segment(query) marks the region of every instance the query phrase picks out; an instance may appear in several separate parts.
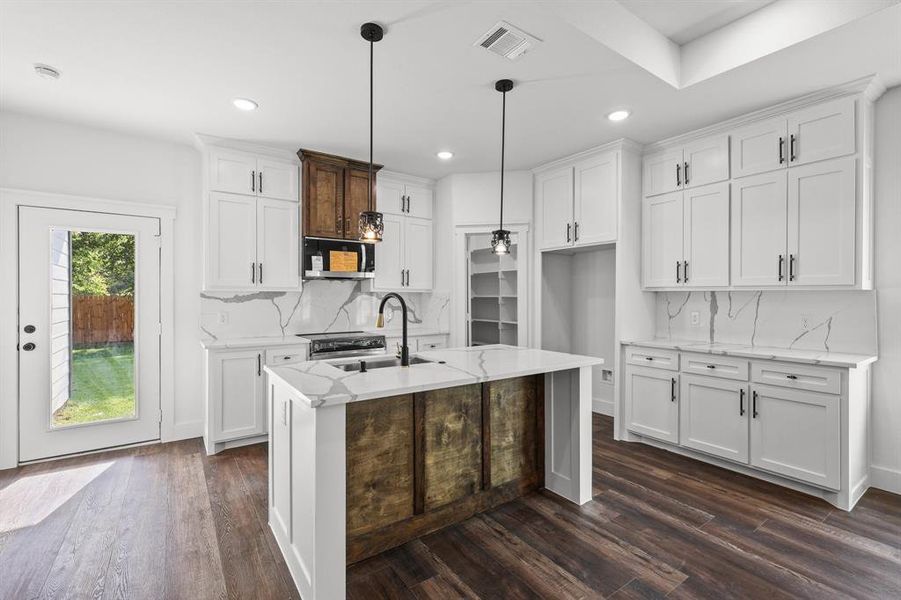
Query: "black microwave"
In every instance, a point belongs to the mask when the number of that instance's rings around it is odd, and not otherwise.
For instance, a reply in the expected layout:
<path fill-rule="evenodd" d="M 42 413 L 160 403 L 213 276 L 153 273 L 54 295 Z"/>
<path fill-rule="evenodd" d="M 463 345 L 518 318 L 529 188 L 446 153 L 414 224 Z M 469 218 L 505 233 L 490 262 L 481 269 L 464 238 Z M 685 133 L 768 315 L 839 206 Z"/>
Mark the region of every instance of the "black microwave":
<path fill-rule="evenodd" d="M 305 237 L 303 241 L 303 279 L 370 279 L 375 277 L 375 249 L 374 244 L 353 240 L 342 240 L 313 237 Z"/>

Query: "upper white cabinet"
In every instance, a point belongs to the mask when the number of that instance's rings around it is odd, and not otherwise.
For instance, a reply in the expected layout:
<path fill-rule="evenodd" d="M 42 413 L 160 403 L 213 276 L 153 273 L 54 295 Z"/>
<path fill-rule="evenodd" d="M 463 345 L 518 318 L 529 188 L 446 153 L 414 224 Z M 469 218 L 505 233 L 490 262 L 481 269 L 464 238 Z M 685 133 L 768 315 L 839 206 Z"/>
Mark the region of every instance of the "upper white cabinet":
<path fill-rule="evenodd" d="M 729 183 L 719 183 L 702 187 L 645 198 L 643 206 L 643 256 L 644 286 L 650 288 L 683 287 L 720 287 L 729 285 Z"/>
<path fill-rule="evenodd" d="M 376 275 L 367 286 L 373 291 L 428 291 L 433 289 L 433 245 L 434 241 L 432 216 L 434 191 L 423 181 L 406 180 L 395 174 L 386 175 L 382 173 L 377 183 L 377 207 L 384 215 L 384 226 L 383 241 L 375 245 Z"/>
<path fill-rule="evenodd" d="M 284 200 L 299 201 L 298 168 L 296 162 L 247 153 L 242 151 L 220 148 L 212 148 L 209 154 L 210 173 L 209 178 L 209 190 L 214 191 L 251 195 Z"/>
<path fill-rule="evenodd" d="M 644 196 L 651 196 L 727 180 L 729 176 L 729 136 L 718 136 L 694 141 L 684 146 L 644 156 Z"/>
<path fill-rule="evenodd" d="M 539 243 L 540 250 L 585 246 L 616 241 L 618 234 L 618 212 L 620 189 L 620 152 L 608 151 L 578 161 L 569 166 L 542 173 L 536 177 L 537 214 L 541 220 Z"/>
<path fill-rule="evenodd" d="M 842 98 L 794 111 L 786 115 L 751 124 L 731 132 L 732 144 L 732 176 L 736 178 L 852 154 L 856 151 L 855 98 Z"/>
<path fill-rule="evenodd" d="M 862 83 L 858 90 L 827 101 L 792 101 L 781 115 L 771 108 L 764 119 L 744 118 L 707 129 L 728 133 L 695 140 L 687 133 L 687 141 L 674 148 L 666 147 L 644 155 L 643 252 L 643 286 L 648 289 L 717 288 L 873 289 L 873 189 L 867 183 L 872 167 L 872 101 Z"/>

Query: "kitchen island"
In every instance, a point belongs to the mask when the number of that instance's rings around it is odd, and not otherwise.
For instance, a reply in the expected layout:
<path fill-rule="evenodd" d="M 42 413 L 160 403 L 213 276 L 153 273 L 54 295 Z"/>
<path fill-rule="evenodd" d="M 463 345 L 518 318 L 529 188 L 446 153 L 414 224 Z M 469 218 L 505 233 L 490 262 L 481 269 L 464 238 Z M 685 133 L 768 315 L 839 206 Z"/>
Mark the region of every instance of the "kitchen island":
<path fill-rule="evenodd" d="M 301 595 L 307 600 L 345 597 L 345 566 L 543 487 L 579 505 L 591 499 L 591 367 L 603 363 L 603 359 L 530 349 L 496 345 L 418 352 L 409 367 L 389 365 L 390 358 L 370 359 L 362 371 L 359 360 L 316 361 L 266 368 L 269 375 L 269 523 Z"/>

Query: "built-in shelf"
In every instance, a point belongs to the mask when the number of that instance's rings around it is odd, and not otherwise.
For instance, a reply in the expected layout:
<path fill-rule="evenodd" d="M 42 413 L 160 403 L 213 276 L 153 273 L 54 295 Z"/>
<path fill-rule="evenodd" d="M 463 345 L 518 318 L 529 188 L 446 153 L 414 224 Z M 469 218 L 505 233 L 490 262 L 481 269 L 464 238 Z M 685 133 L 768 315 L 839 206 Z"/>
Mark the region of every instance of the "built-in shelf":
<path fill-rule="evenodd" d="M 475 346 L 501 343 L 515 345 L 518 341 L 518 246 L 513 243 L 509 255 L 495 256 L 487 246 L 487 237 L 473 236 L 469 255 L 469 315 L 470 343 Z"/>

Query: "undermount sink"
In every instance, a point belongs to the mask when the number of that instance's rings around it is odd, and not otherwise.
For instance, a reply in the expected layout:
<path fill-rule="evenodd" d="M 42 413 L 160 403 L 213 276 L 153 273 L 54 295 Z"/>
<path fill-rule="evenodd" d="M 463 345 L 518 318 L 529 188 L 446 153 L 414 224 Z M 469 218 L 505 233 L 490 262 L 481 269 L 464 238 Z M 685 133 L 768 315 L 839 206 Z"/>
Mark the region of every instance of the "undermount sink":
<path fill-rule="evenodd" d="M 345 371 L 361 371 L 361 363 L 365 362 L 366 370 L 401 366 L 401 359 L 394 357 L 380 357 L 365 359 L 346 364 L 336 365 L 335 366 Z M 430 363 L 435 361 L 428 360 L 414 356 L 410 358 L 410 366 L 418 364 Z"/>

